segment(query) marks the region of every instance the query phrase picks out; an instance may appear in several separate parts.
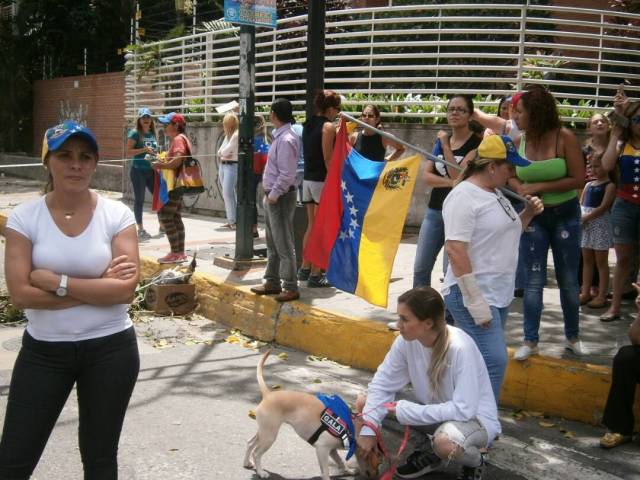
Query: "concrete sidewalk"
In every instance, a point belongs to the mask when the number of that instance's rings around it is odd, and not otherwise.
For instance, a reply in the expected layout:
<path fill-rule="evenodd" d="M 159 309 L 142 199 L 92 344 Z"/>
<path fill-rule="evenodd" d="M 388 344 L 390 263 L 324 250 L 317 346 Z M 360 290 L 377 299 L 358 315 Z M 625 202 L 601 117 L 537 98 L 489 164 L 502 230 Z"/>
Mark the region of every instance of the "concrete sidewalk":
<path fill-rule="evenodd" d="M 281 305 L 270 298 L 254 296 L 248 288 L 261 282 L 263 267 L 239 272 L 213 266 L 213 256 L 234 256 L 235 232 L 222 228 L 225 219 L 184 214 L 188 253 L 197 251 L 199 259 L 196 278 L 201 311 L 209 318 L 216 318 L 261 340 L 272 341 L 358 367 L 374 369 L 382 359 L 395 335 L 387 327 L 387 322 L 395 320 L 396 298 L 411 287 L 417 232 L 409 232 L 404 235 L 396 258 L 390 288 L 388 309 L 377 308 L 354 296 L 332 288 L 310 289 L 301 284 L 301 301 Z M 611 359 L 621 344 L 627 343 L 626 332 L 635 308 L 631 302 L 624 305 L 624 315 L 621 321 L 605 325 L 597 319 L 601 311 L 583 310 L 581 317 L 581 336 L 592 353 L 588 357 L 576 358 L 564 350 L 562 314 L 551 261 L 549 261 L 549 285 L 544 294 L 545 304 L 541 326 L 541 355 L 523 363 L 510 360 L 501 403 L 511 406 L 541 411 L 571 419 L 593 423 L 598 422 L 608 392 Z M 5 178 L 0 180 L 0 210 L 6 214 L 15 205 L 38 194 L 40 186 L 37 182 Z M 157 235 L 150 240 L 140 243 L 144 274 L 149 275 L 162 267 L 153 260 L 170 251 L 165 236 Z M 518 347 L 522 337 L 522 305 L 520 299 L 515 299 L 505 331 L 509 347 Z M 157 215 L 147 211 L 144 217 L 145 228 L 151 233 L 158 232 Z M 431 284 L 438 289 L 442 263 L 440 258 Z M 264 245 L 264 233 L 262 228 L 256 246 Z M 109 196 L 120 198 L 120 193 L 109 192 Z"/>

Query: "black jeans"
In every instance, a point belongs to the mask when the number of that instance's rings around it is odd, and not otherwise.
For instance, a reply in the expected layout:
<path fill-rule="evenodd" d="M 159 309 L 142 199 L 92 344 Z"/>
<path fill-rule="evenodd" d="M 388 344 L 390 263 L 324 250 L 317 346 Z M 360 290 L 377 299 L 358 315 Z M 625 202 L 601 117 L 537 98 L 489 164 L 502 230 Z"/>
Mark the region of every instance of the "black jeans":
<path fill-rule="evenodd" d="M 636 384 L 640 382 L 640 345 L 630 345 L 620 348 L 613 361 L 612 382 L 603 417 L 603 424 L 612 432 L 630 436 L 633 432 L 634 422 L 633 407 Z"/>
<path fill-rule="evenodd" d="M 75 383 L 79 408 L 79 446 L 84 469 L 84 480 L 117 480 L 117 452 L 119 439 L 126 411 L 139 371 L 139 356 L 135 332 L 132 327 L 124 331 L 104 337 L 76 342 L 49 342 L 36 340 L 25 331 L 20 351 L 13 370 L 0 448 L 0 480 L 28 479 L 38 463 L 54 425 Z"/>

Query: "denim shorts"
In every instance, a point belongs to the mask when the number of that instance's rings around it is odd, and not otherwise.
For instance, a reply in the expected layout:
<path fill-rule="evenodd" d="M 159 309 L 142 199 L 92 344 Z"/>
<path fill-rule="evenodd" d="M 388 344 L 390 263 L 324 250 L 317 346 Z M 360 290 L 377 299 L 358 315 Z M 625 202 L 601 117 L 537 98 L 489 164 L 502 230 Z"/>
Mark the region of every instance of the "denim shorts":
<path fill-rule="evenodd" d="M 640 241 L 640 205 L 635 204 L 618 197 L 615 201 L 611 211 L 611 221 L 613 228 L 613 238 L 614 244 L 630 244 L 637 245 Z"/>

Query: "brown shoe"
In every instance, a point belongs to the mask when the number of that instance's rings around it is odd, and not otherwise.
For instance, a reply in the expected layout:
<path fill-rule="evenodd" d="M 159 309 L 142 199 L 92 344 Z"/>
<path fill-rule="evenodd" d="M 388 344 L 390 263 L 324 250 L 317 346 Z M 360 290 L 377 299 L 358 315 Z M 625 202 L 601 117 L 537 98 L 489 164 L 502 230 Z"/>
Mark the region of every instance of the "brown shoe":
<path fill-rule="evenodd" d="M 282 292 L 275 297 L 275 300 L 279 302 L 285 302 L 299 299 L 300 295 L 298 291 L 284 290 Z"/>
<path fill-rule="evenodd" d="M 281 294 L 282 290 L 280 286 L 275 284 L 265 283 L 266 284 L 250 288 L 250 291 L 258 295 Z"/>
<path fill-rule="evenodd" d="M 628 443 L 632 441 L 632 436 L 623 435 L 619 433 L 608 432 L 600 439 L 600 444 L 601 448 L 607 449 L 614 448 L 625 443 Z"/>

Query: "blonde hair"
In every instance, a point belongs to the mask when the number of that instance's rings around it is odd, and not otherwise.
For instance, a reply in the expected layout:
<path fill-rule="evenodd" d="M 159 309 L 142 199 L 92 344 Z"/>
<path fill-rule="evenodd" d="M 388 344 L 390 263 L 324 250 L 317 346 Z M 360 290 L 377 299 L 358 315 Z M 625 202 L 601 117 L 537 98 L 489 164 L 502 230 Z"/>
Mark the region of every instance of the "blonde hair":
<path fill-rule="evenodd" d="M 467 162 L 467 164 L 455 181 L 453 185 L 456 185 L 463 181 L 467 179 L 476 173 L 482 172 L 486 169 L 489 164 L 494 163 L 499 163 L 507 160 L 505 159 L 492 159 L 480 157 L 477 153 L 476 156 Z"/>
<path fill-rule="evenodd" d="M 235 133 L 238 129 L 239 125 L 239 121 L 237 116 L 234 112 L 230 112 L 225 115 L 222 123 L 225 136 L 229 137 Z"/>
<path fill-rule="evenodd" d="M 449 366 L 447 359 L 450 343 L 449 331 L 445 319 L 445 307 L 443 299 L 437 291 L 432 288 L 427 286 L 413 288 L 399 296 L 397 302 L 406 305 L 409 309 L 420 321 L 424 321 L 428 319 L 433 322 L 433 330 L 438 333 L 432 349 L 431 360 L 428 367 L 428 376 L 434 400 L 440 400 L 441 386 L 441 380 L 446 368 Z"/>

